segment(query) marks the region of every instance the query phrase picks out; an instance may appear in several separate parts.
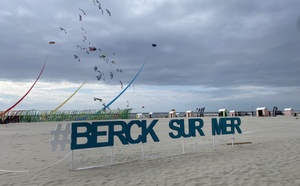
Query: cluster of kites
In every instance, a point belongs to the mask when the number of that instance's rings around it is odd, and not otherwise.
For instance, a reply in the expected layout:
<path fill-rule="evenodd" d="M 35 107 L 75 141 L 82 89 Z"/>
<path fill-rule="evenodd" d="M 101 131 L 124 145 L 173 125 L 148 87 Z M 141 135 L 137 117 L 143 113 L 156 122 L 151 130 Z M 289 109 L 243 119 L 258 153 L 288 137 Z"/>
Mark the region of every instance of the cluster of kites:
<path fill-rule="evenodd" d="M 79 52 L 74 54 L 73 55 L 75 61 L 80 62 L 84 58 L 83 55 L 90 55 L 90 53 L 96 53 L 99 58 L 99 62 L 102 62 L 98 65 L 90 67 L 93 72 L 94 70 L 96 80 L 99 81 L 101 80 L 104 81 L 109 77 L 110 81 L 114 79 L 116 73 L 123 73 L 123 69 L 115 67 L 114 70 L 106 71 L 102 68 L 105 64 L 110 66 L 114 66 L 118 63 L 114 60 L 112 60 L 106 54 L 102 52 L 101 47 L 95 47 L 92 43 L 88 38 L 88 33 L 86 29 L 80 26 L 80 29 L 82 34 L 81 39 L 82 43 L 75 46 Z M 38 77 L 32 86 L 24 96 L 11 107 L 4 111 L 0 113 L 0 116 L 4 115 L 17 105 L 24 99 L 34 86 L 38 80 L 44 70 L 47 59 L 47 57 L 45 63 Z M 103 9 L 102 6 L 98 0 L 92 0 L 94 5 L 99 11 L 101 15 L 112 16 L 111 12 L 107 9 Z M 139 74 L 143 67 L 146 62 L 145 62 L 137 74 L 133 79 L 119 95 L 108 104 L 102 103 L 105 109 L 109 109 L 109 105 L 114 101 L 130 86 L 134 87 L 133 82 Z M 88 16 L 85 10 L 78 8 L 78 21 L 80 22 L 84 21 L 85 16 Z M 78 90 L 84 85 L 85 81 L 71 96 L 58 107 L 52 111 L 55 111 L 62 107 L 71 97 L 75 95 Z M 68 34 L 67 30 L 63 27 L 59 27 L 59 30 L 64 34 Z M 100 98 L 94 97 L 94 101 L 98 101 L 102 102 L 103 100 Z M 123 88 L 123 82 L 120 80 L 118 80 L 122 90 Z M 49 41 L 50 46 L 57 43 L 54 41 Z M 115 52 L 111 52 L 113 59 L 116 54 Z M 127 101 L 127 108 L 129 108 L 129 101 Z M 156 47 L 156 44 L 152 44 L 152 47 Z"/>
<path fill-rule="evenodd" d="M 111 80 L 112 80 L 118 76 L 114 75 L 117 73 L 122 73 L 123 69 L 115 67 L 115 69 L 109 68 L 113 70 L 106 71 L 105 64 L 111 66 L 116 66 L 117 62 L 116 61 L 111 59 L 106 53 L 103 53 L 101 47 L 97 46 L 96 46 L 90 41 L 88 36 L 88 32 L 84 27 L 80 26 L 79 26 L 82 34 L 80 37 L 81 37 L 81 43 L 76 44 L 77 52 L 73 54 L 73 57 L 76 62 L 80 62 L 84 61 L 84 59 L 85 55 L 89 55 L 92 53 L 97 55 L 99 61 L 99 65 L 93 66 L 91 67 L 91 71 L 94 71 L 94 76 L 97 81 L 105 81 L 109 78 Z M 98 0 L 92 0 L 94 5 L 96 8 L 100 13 L 100 15 L 106 15 L 110 17 L 112 15 L 109 9 L 104 9 L 101 4 Z M 86 16 L 88 16 L 88 12 L 81 8 L 78 8 L 78 18 L 79 24 L 77 25 L 81 25 L 80 22 L 84 21 Z M 67 29 L 60 25 L 59 30 L 64 34 L 70 34 Z M 122 80 L 118 80 L 119 84 L 120 84 L 121 88 L 123 88 L 123 84 Z M 112 58 L 116 56 L 115 52 L 109 52 L 112 56 Z M 94 98 L 94 101 L 98 100 L 98 101 L 102 102 L 102 99 L 98 98 Z M 49 41 L 49 44 L 55 44 L 55 41 Z M 105 107 L 105 103 L 101 104 Z"/>
<path fill-rule="evenodd" d="M 95 74 L 96 75 L 94 75 L 97 81 L 105 81 L 108 79 L 112 80 L 116 78 L 116 73 L 123 73 L 123 69 L 117 67 L 117 63 L 116 61 L 111 59 L 111 57 L 108 57 L 107 54 L 103 53 L 101 47 L 97 46 L 96 46 L 90 41 L 88 36 L 88 32 L 84 27 L 80 27 L 80 30 L 82 34 L 81 37 L 81 43 L 75 45 L 78 51 L 78 53 L 73 54 L 74 60 L 76 60 L 76 62 L 81 62 L 84 55 L 90 55 L 90 53 L 96 53 L 99 58 L 99 65 L 93 66 L 92 68 Z M 108 17 L 112 16 L 110 10 L 102 8 L 102 7 L 101 3 L 97 0 L 92 0 L 94 5 L 99 11 L 101 15 L 107 15 Z M 85 20 L 85 17 L 88 16 L 86 11 L 82 8 L 78 8 L 78 19 L 79 23 Z M 106 68 L 103 68 L 105 64 L 111 66 L 116 66 L 114 69 L 110 70 L 106 70 Z M 63 27 L 59 27 L 60 31 L 64 33 L 64 34 L 68 34 L 67 30 Z M 119 79 L 117 80 L 119 83 L 122 90 L 123 88 L 123 81 Z M 94 101 L 98 101 L 102 102 L 102 98 L 94 98 Z M 112 59 L 116 56 L 115 52 L 110 52 L 111 55 L 112 53 Z M 55 44 L 55 42 L 50 40 L 49 44 Z M 156 47 L 156 44 L 152 44 L 152 47 Z M 101 104 L 106 108 L 106 107 L 105 103 Z M 129 107 L 129 102 L 127 102 L 127 107 Z M 132 86 L 134 90 L 135 90 L 133 83 Z"/>

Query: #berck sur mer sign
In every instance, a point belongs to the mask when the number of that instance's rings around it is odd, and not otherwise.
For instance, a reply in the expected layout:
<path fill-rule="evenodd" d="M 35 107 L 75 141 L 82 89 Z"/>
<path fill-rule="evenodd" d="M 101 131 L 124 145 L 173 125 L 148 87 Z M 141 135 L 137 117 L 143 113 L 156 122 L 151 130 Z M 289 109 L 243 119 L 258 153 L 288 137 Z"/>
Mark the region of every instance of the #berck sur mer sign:
<path fill-rule="evenodd" d="M 123 145 L 143 143 L 147 143 L 148 137 L 151 137 L 154 142 L 159 142 L 159 136 L 155 132 L 155 125 L 158 123 L 159 119 L 155 119 L 151 121 L 143 120 L 132 120 L 128 122 L 122 121 L 107 121 L 85 122 L 76 122 L 72 123 L 71 128 L 71 150 L 90 148 L 105 147 L 110 146 L 114 146 L 115 141 L 115 137 L 120 140 Z M 206 136 L 201 128 L 205 125 L 201 118 L 192 118 L 188 119 L 188 123 L 186 124 L 184 119 L 173 119 L 169 121 L 169 129 L 170 127 L 169 137 L 173 139 L 195 137 L 197 134 L 201 136 Z M 212 132 L 212 136 L 219 135 L 225 135 L 229 134 L 242 133 L 240 126 L 241 122 L 240 118 L 236 117 L 229 117 L 227 118 L 212 118 L 211 122 Z M 140 134 L 132 136 L 131 132 L 131 128 L 134 126 L 140 128 L 141 130 Z M 86 140 L 78 140 L 83 137 Z"/>

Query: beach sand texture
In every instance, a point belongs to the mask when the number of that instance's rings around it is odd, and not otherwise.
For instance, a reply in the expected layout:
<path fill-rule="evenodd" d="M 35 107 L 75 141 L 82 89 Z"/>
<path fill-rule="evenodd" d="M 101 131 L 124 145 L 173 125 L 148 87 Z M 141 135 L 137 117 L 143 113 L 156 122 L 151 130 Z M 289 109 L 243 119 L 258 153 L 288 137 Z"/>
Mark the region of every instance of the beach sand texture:
<path fill-rule="evenodd" d="M 203 130 L 206 136 L 196 136 L 196 147 L 194 153 L 194 138 L 188 138 L 184 139 L 185 149 L 185 154 L 183 154 L 182 139 L 171 139 L 168 135 L 171 130 L 168 125 L 170 118 L 160 118 L 154 129 L 161 142 L 154 143 L 150 137 L 144 147 L 145 159 L 142 161 L 142 144 L 128 145 L 123 145 L 117 140 L 113 149 L 114 155 L 114 164 L 110 165 L 111 148 L 107 147 L 74 151 L 74 167 L 78 168 L 90 166 L 101 166 L 96 168 L 71 171 L 71 157 L 68 150 L 60 152 L 50 152 L 49 140 L 54 137 L 49 132 L 55 129 L 57 123 L 68 123 L 66 122 L 36 123 L 19 123 L 4 125 L 0 125 L 0 185 L 36 185 L 40 186 L 47 185 L 145 185 L 202 185 L 286 185 L 300 185 L 300 118 L 279 116 L 277 117 L 241 117 L 243 134 L 235 134 L 235 142 L 252 142 L 248 144 L 243 144 L 231 146 L 225 143 L 231 142 L 231 135 L 216 136 L 216 149 L 212 149 L 211 117 L 205 117 Z M 132 133 L 138 135 L 140 130 L 134 127 Z M 153 119 L 147 119 L 148 123 Z"/>

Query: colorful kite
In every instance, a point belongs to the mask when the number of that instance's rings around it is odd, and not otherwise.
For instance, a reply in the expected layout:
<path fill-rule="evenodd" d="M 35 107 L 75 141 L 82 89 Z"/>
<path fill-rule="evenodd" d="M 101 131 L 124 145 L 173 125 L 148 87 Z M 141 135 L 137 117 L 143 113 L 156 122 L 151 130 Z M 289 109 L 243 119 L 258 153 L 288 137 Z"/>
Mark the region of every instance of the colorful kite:
<path fill-rule="evenodd" d="M 36 83 L 39 79 L 42 74 L 46 64 L 48 57 L 49 56 L 47 56 L 41 71 L 40 72 L 37 78 L 31 87 L 22 98 L 18 101 L 12 106 L 6 110 L 4 112 L 0 113 L 0 117 L 2 115 L 4 115 L 20 103 L 29 93 L 35 85 Z"/>
<path fill-rule="evenodd" d="M 110 102 L 101 109 L 106 110 L 106 108 L 107 108 L 122 95 L 135 80 L 138 76 L 143 68 L 147 61 L 147 59 L 146 59 L 142 66 L 137 73 L 130 83 L 126 86 L 126 88 L 122 91 Z"/>
<path fill-rule="evenodd" d="M 87 81 L 86 79 L 81 85 L 82 86 L 78 87 L 77 91 L 76 89 L 75 91 L 72 95 L 71 93 L 71 96 L 65 100 L 65 101 L 52 111 L 51 111 L 50 115 L 54 112 L 58 110 L 59 109 L 73 97 L 82 87 Z"/>

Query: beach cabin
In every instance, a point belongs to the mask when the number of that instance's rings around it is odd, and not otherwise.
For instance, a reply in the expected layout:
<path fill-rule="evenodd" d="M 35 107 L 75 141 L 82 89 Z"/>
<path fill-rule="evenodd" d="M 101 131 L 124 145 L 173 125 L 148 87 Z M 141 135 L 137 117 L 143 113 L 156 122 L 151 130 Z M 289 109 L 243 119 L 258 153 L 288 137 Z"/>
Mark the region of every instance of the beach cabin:
<path fill-rule="evenodd" d="M 191 110 L 187 111 L 186 112 L 186 117 L 193 117 L 193 111 Z"/>
<path fill-rule="evenodd" d="M 176 112 L 174 111 L 170 111 L 169 114 L 169 118 L 172 118 L 176 117 Z"/>
<path fill-rule="evenodd" d="M 144 118 L 143 114 L 139 113 L 141 114 L 136 114 L 136 119 L 139 119 Z"/>
<path fill-rule="evenodd" d="M 284 111 L 284 115 L 287 116 L 294 116 L 294 112 L 292 108 L 285 108 Z"/>
<path fill-rule="evenodd" d="M 219 109 L 218 112 L 218 116 L 221 117 L 227 117 L 227 109 Z"/>
<path fill-rule="evenodd" d="M 265 116 L 269 116 L 269 113 L 267 108 L 265 107 L 259 107 L 257 108 L 256 109 L 256 116 L 261 117 Z"/>
<path fill-rule="evenodd" d="M 229 113 L 230 116 L 232 117 L 237 116 L 237 114 L 236 110 L 231 110 Z"/>

